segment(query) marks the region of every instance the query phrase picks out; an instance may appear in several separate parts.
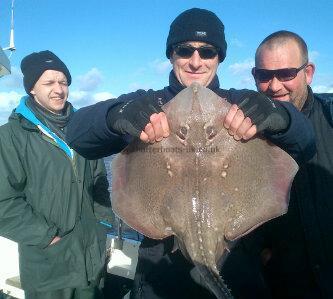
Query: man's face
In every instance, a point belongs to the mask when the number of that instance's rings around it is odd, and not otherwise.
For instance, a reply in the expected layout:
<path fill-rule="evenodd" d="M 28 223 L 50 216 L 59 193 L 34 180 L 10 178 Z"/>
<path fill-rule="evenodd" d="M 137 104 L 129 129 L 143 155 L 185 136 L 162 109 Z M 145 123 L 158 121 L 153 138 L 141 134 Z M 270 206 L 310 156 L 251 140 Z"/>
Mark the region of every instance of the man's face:
<path fill-rule="evenodd" d="M 190 86 L 193 82 L 197 82 L 202 85 L 207 87 L 214 77 L 216 73 L 218 67 L 219 61 L 217 54 L 214 58 L 206 59 L 202 59 L 199 54 L 197 49 L 190 58 L 183 58 L 177 55 L 174 50 L 170 60 L 173 66 L 173 70 L 176 77 L 181 84 L 186 87 Z M 201 42 L 186 42 L 186 44 L 194 47 L 209 46 L 208 44 Z"/>
<path fill-rule="evenodd" d="M 53 70 L 46 70 L 41 76 L 36 83 L 31 91 L 31 93 L 36 101 L 42 106 L 51 112 L 57 114 L 61 113 L 62 110 L 68 97 L 68 86 L 66 76 L 61 72 Z"/>
<path fill-rule="evenodd" d="M 291 80 L 283 82 L 274 77 L 269 82 L 261 82 L 256 79 L 256 85 L 258 90 L 264 93 L 271 98 L 283 101 L 291 101 L 300 111 L 303 106 L 308 94 L 307 87 L 311 83 L 314 71 L 314 64 L 309 63 L 306 67 L 300 70 L 295 78 Z M 291 40 L 278 46 L 271 48 L 264 46 L 260 50 L 257 63 L 256 68 L 261 69 L 274 70 L 288 68 L 298 68 L 305 62 L 301 55 L 301 52 L 296 42 Z"/>

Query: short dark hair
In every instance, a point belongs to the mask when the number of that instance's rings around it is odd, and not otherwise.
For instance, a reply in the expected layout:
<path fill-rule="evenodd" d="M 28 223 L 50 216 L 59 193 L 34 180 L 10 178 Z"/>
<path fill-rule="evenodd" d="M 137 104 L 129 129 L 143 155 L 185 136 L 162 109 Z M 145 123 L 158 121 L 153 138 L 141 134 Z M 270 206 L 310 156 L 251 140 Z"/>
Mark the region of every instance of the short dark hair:
<path fill-rule="evenodd" d="M 271 34 L 268 36 L 261 42 L 256 51 L 255 58 L 256 65 L 257 65 L 258 57 L 260 51 L 263 46 L 270 48 L 278 44 L 282 44 L 287 42 L 291 40 L 295 41 L 299 48 L 300 49 L 302 58 L 304 63 L 308 62 L 308 48 L 306 43 L 302 37 L 295 33 L 290 31 L 285 30 L 281 30 Z"/>

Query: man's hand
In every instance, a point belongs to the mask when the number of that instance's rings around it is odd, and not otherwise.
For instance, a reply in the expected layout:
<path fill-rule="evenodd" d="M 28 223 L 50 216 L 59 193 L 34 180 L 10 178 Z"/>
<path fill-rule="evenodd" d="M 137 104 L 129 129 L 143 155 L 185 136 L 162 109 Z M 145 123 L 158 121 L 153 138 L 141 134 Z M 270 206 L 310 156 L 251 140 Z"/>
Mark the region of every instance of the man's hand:
<path fill-rule="evenodd" d="M 55 236 L 51 242 L 50 242 L 49 246 L 53 244 L 54 244 L 60 240 L 61 240 L 61 237 Z"/>
<path fill-rule="evenodd" d="M 257 132 L 257 128 L 256 127 L 252 122 L 250 118 L 245 116 L 243 112 L 239 109 L 237 105 L 233 104 L 230 109 L 225 118 L 223 124 L 226 129 L 228 129 L 228 133 L 237 141 L 242 139 L 244 140 L 248 140 L 254 136 L 255 136 Z"/>
<path fill-rule="evenodd" d="M 268 97 L 262 93 L 252 91 L 247 94 L 238 106 L 243 112 L 245 117 L 249 117 L 254 125 L 256 125 L 258 132 L 266 131 L 266 132 L 274 134 L 285 130 L 289 127 L 290 121 L 290 117 L 288 112 L 278 100 L 273 100 Z"/>
<path fill-rule="evenodd" d="M 108 112 L 107 117 L 107 123 L 109 128 L 116 133 L 121 134 L 128 134 L 132 136 L 139 137 L 141 133 L 149 122 L 152 115 L 162 112 L 161 106 L 155 98 L 154 93 L 152 89 L 143 95 L 133 100 L 118 105 L 114 107 Z"/>
<path fill-rule="evenodd" d="M 228 130 L 229 134 L 233 136 L 235 140 L 248 140 L 256 135 L 256 133 L 264 131 L 274 134 L 287 129 L 290 122 L 289 114 L 279 101 L 272 100 L 263 94 L 254 91 L 248 93 L 240 103 L 239 105 L 232 105 L 224 120 L 224 125 Z"/>
<path fill-rule="evenodd" d="M 144 131 L 141 132 L 140 136 L 140 140 L 147 143 L 148 142 L 152 143 L 161 141 L 164 138 L 168 137 L 170 133 L 170 131 L 168 123 L 166 116 L 164 112 L 160 112 L 159 114 L 152 114 L 150 118 L 150 122 L 145 126 Z"/>

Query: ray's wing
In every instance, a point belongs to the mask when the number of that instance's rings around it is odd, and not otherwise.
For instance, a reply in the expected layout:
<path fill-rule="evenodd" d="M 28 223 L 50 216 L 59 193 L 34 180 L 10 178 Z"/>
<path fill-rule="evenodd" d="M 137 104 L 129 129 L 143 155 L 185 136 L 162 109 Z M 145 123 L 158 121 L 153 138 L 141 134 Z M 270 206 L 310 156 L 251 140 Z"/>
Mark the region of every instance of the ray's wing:
<path fill-rule="evenodd" d="M 125 151 L 121 153 L 114 159 L 112 169 L 112 204 L 114 212 L 134 229 L 149 237 L 158 239 L 166 237 L 174 233 L 172 226 L 177 230 L 177 227 L 184 227 L 184 216 L 185 202 L 183 201 L 184 187 L 184 179 L 182 176 L 183 170 L 187 166 L 183 163 L 186 158 L 187 153 L 182 152 L 182 147 L 178 146 L 174 136 L 171 136 L 163 141 L 152 145 L 144 144 L 138 141 L 130 145 Z"/>
<path fill-rule="evenodd" d="M 191 111 L 193 102 L 193 90 L 188 87 L 163 107 L 168 119 L 171 130 L 171 135 L 162 141 L 152 145 L 136 141 L 130 145 L 114 159 L 112 169 L 112 202 L 113 210 L 131 227 L 147 236 L 154 238 L 163 238 L 172 234 L 185 234 L 191 225 L 189 218 L 191 213 L 191 207 L 187 204 L 193 194 L 192 181 L 196 179 L 188 171 L 188 165 L 193 164 L 193 152 L 188 151 L 176 136 L 175 132 L 184 121 L 192 115 Z"/>
<path fill-rule="evenodd" d="M 214 172 L 213 178 L 210 182 L 212 190 L 218 188 L 220 194 L 214 197 L 212 201 L 213 209 L 221 212 L 222 219 L 218 225 L 224 231 L 224 234 L 228 240 L 235 240 L 265 222 L 271 219 L 279 216 L 287 212 L 290 188 L 294 177 L 298 169 L 297 163 L 285 152 L 279 148 L 260 138 L 256 138 L 247 142 L 234 141 L 232 137 L 223 129 L 216 138 L 214 142 L 220 153 L 216 154 L 210 161 L 209 165 Z"/>
<path fill-rule="evenodd" d="M 262 140 L 258 139 L 254 139 L 246 144 L 239 143 L 230 159 L 230 171 L 227 175 L 226 180 L 230 174 L 230 182 L 228 187 L 231 194 L 239 199 L 229 213 L 234 216 L 229 218 L 226 227 L 226 238 L 232 240 L 245 234 L 265 222 L 286 213 L 288 208 L 290 188 L 294 177 L 298 169 L 297 163 L 286 153 L 281 149 Z M 235 176 L 234 171 L 238 174 L 238 184 L 232 183 L 232 177 Z M 235 164 L 239 160 L 243 161 L 242 166 Z M 236 171 L 239 166 L 241 171 Z M 235 170 L 232 165 L 235 165 Z"/>

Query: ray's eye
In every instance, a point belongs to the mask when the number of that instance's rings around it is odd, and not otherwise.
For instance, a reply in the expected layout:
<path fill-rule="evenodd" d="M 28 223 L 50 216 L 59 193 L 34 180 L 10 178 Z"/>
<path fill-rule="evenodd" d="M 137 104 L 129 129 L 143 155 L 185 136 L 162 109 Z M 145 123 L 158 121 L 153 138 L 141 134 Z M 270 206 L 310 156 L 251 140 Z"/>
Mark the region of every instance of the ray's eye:
<path fill-rule="evenodd" d="M 213 139 L 216 135 L 217 133 L 214 127 L 212 126 L 208 126 L 206 129 L 206 133 L 207 137 L 209 140 Z"/>
<path fill-rule="evenodd" d="M 183 140 L 185 140 L 186 136 L 188 132 L 188 130 L 185 126 L 181 126 L 183 127 L 180 127 L 178 136 Z"/>

